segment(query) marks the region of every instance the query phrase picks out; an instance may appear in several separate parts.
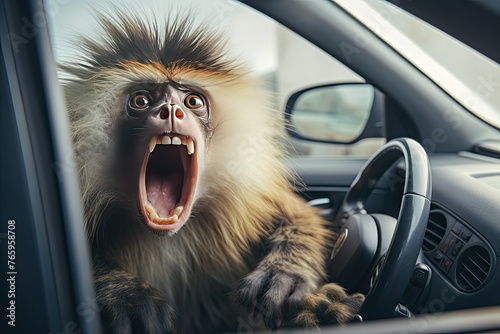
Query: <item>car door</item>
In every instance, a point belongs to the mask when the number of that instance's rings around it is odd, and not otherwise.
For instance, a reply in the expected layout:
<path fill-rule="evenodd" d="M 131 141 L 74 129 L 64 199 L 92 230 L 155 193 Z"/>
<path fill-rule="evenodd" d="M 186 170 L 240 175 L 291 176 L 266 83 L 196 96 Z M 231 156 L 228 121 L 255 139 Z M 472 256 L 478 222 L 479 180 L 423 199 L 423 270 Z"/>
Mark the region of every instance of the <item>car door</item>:
<path fill-rule="evenodd" d="M 98 310 L 95 306 L 88 254 L 84 235 L 76 177 L 71 162 L 70 140 L 67 131 L 66 118 L 58 83 L 46 23 L 45 11 L 42 1 L 2 1 L 0 5 L 0 93 L 2 104 L 0 115 L 1 152 L 0 243 L 2 266 L 1 292 L 2 318 L 0 328 L 2 333 L 100 333 Z"/>

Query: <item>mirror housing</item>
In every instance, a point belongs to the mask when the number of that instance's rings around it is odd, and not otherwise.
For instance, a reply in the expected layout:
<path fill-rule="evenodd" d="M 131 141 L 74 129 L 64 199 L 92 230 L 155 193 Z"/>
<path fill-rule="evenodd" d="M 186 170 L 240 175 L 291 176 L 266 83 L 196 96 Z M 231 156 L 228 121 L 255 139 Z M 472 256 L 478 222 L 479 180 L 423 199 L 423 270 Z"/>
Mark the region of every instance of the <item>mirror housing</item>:
<path fill-rule="evenodd" d="M 384 102 L 384 95 L 373 86 L 365 83 L 340 83 L 323 85 L 306 88 L 295 93 L 288 99 L 285 111 L 285 118 L 289 125 L 286 130 L 290 136 L 303 140 L 326 143 L 339 144 L 351 144 L 365 138 L 385 137 Z"/>

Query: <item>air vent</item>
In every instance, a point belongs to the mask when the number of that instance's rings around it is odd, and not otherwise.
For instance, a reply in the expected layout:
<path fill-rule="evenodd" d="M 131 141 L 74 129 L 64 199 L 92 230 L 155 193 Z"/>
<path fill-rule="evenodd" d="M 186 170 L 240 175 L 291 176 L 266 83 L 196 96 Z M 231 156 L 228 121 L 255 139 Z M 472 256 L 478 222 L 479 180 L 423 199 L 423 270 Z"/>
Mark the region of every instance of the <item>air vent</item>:
<path fill-rule="evenodd" d="M 443 238 L 445 234 L 447 226 L 447 222 L 446 218 L 442 212 L 438 211 L 434 211 L 430 213 L 426 231 L 422 247 L 424 251 L 428 252 L 434 250 L 439 244 Z"/>
<path fill-rule="evenodd" d="M 469 292 L 475 291 L 481 287 L 485 281 L 491 268 L 491 257 L 489 252 L 484 246 L 476 245 L 465 250 L 459 259 L 456 271 L 456 282 L 461 290 Z"/>

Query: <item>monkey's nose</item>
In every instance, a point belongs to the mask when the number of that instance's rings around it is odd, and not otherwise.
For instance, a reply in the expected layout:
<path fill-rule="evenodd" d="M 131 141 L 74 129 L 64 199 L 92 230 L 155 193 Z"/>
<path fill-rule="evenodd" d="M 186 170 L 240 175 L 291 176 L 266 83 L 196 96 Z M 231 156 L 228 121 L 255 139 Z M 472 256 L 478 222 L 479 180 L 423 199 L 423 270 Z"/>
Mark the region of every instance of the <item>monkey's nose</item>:
<path fill-rule="evenodd" d="M 171 113 L 172 113 L 174 118 L 178 120 L 180 120 L 184 119 L 185 115 L 184 111 L 178 106 L 175 104 L 171 104 L 162 108 L 159 114 L 159 117 L 164 120 L 169 118 Z"/>
<path fill-rule="evenodd" d="M 175 118 L 179 119 L 180 120 L 184 119 L 185 115 L 183 110 L 176 105 L 173 106 L 173 111 Z"/>

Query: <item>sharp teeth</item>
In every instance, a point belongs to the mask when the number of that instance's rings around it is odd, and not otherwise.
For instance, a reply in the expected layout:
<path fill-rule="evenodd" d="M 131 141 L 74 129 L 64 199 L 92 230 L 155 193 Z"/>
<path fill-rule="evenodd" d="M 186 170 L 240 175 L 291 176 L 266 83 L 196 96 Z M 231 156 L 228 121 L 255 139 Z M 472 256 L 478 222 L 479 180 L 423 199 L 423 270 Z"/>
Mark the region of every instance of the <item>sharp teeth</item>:
<path fill-rule="evenodd" d="M 179 215 L 175 214 L 169 218 L 168 219 L 174 223 L 177 222 L 178 218 L 178 216 Z"/>
<path fill-rule="evenodd" d="M 175 145 L 181 145 L 181 139 L 178 137 L 173 137 L 172 140 L 172 144 Z"/>
<path fill-rule="evenodd" d="M 150 204 L 149 203 L 145 205 L 146 212 L 147 211 L 150 215 L 150 213 L 155 211 L 154 207 Z"/>
<path fill-rule="evenodd" d="M 191 138 L 188 138 L 186 143 L 187 151 L 189 155 L 193 154 L 195 150 L 194 146 L 194 142 L 193 141 Z"/>
<path fill-rule="evenodd" d="M 152 211 L 151 213 L 150 211 L 149 218 L 154 221 L 159 219 L 159 217 L 155 211 Z"/>
<path fill-rule="evenodd" d="M 156 139 L 157 138 L 153 137 L 150 142 L 149 145 L 150 154 L 153 151 L 156 145 Z"/>
<path fill-rule="evenodd" d="M 171 143 L 171 138 L 168 136 L 163 136 L 161 143 L 164 145 L 170 145 Z"/>
<path fill-rule="evenodd" d="M 178 206 L 178 208 L 177 206 L 173 212 L 173 214 L 177 215 L 181 215 L 180 214 L 183 210 L 183 206 Z"/>

